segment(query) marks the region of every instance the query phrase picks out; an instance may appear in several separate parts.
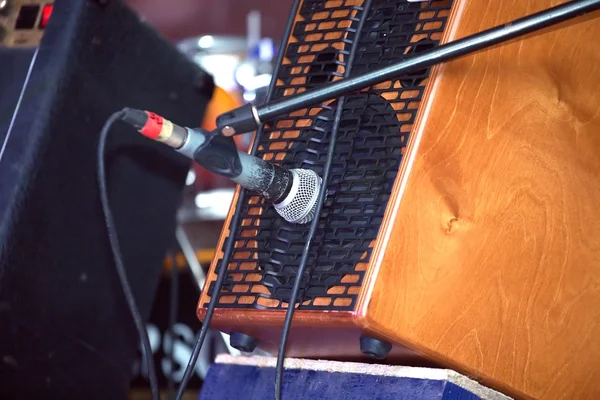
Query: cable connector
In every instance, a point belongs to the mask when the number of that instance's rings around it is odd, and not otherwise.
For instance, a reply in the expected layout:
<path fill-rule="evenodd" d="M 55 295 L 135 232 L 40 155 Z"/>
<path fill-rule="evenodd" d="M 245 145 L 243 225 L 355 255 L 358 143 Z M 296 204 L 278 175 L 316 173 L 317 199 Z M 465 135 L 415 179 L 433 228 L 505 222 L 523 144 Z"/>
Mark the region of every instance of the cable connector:
<path fill-rule="evenodd" d="M 122 120 L 135 128 L 145 136 L 153 140 L 162 142 L 176 149 L 181 148 L 185 142 L 188 134 L 186 129 L 152 112 L 137 109 L 127 108 L 123 109 L 124 115 Z"/>

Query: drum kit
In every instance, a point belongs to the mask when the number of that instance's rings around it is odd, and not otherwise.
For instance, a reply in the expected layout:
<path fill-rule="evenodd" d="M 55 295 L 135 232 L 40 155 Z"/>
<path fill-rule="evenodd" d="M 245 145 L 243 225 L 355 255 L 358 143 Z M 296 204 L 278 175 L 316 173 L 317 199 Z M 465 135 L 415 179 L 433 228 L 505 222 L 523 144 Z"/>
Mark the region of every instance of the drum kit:
<path fill-rule="evenodd" d="M 177 46 L 180 50 L 203 69 L 212 75 L 215 83 L 213 97 L 205 113 L 202 128 L 210 130 L 216 129 L 215 120 L 218 115 L 235 108 L 247 102 L 260 103 L 264 101 L 273 71 L 273 62 L 276 50 L 273 39 L 260 37 L 260 12 L 252 11 L 247 18 L 247 37 L 205 35 L 182 40 Z M 210 173 L 195 164 L 190 170 L 186 188 L 184 204 L 180 212 L 180 222 L 187 223 L 210 220 L 224 220 L 228 210 L 235 186 L 230 180 Z M 248 151 L 252 140 L 252 133 L 235 138 L 239 150 Z"/>

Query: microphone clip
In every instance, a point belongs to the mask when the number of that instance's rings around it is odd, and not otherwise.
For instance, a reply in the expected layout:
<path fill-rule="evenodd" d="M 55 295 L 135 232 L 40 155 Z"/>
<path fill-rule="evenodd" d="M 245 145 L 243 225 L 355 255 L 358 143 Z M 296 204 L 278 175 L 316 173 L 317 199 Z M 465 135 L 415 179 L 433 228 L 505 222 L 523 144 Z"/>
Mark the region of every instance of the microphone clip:
<path fill-rule="evenodd" d="M 238 154 L 238 150 L 233 137 L 227 137 L 220 134 L 216 131 L 211 132 L 201 129 L 194 129 L 194 133 L 201 134 L 205 138 L 204 142 L 197 148 L 193 155 L 193 159 L 204 168 L 214 173 L 230 178 L 234 178 L 238 176 L 242 173 L 242 164 Z"/>
<path fill-rule="evenodd" d="M 228 137 L 244 133 L 250 132 L 258 128 L 261 124 L 256 107 L 251 104 L 245 104 L 245 105 L 220 115 L 216 118 L 217 129 L 221 135 Z"/>

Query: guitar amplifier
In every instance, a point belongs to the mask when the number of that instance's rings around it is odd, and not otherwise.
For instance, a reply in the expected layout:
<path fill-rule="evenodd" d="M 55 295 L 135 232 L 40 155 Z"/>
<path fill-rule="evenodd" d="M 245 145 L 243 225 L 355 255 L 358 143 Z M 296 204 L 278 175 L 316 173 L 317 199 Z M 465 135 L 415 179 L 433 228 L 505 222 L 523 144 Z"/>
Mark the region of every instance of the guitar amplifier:
<path fill-rule="evenodd" d="M 100 131 L 108 116 L 126 106 L 152 109 L 190 125 L 199 125 L 212 94 L 212 80 L 119 1 L 57 1 L 42 33 L 39 27 L 44 7 L 36 2 L 10 1 L 11 9 L 0 20 L 10 30 L 0 50 L 0 328 L 0 399 L 62 398 L 126 398 L 139 350 L 139 339 L 119 282 L 103 217 L 97 178 L 97 148 Z M 111 203 L 128 277 L 143 319 L 148 319 L 162 270 L 165 253 L 174 240 L 175 219 L 190 162 L 157 143 L 149 142 L 123 124 L 115 124 L 109 135 L 106 147 L 108 196 Z M 29 17 L 27 26 L 16 25 L 23 11 Z"/>
<path fill-rule="evenodd" d="M 332 130 L 338 131 L 330 181 L 323 183 L 328 193 L 319 221 L 290 334 L 287 356 L 357 360 L 364 354 L 404 364 L 432 363 L 453 368 L 513 397 L 550 399 L 593 398 L 600 396 L 600 342 L 596 340 L 600 333 L 600 171 L 600 48 L 594 39 L 600 32 L 600 25 L 590 17 L 567 23 L 458 60 L 414 73 L 267 122 L 256 136 L 252 152 L 285 168 L 308 168 L 322 174 Z M 396 0 L 303 0 L 295 1 L 269 99 L 274 100 L 393 63 L 420 52 L 556 5 L 554 1 Z M 211 324 L 233 335 L 234 345 L 250 351 L 254 344 L 276 353 L 284 317 L 309 226 L 287 223 L 261 197 L 237 192 L 198 306 L 198 317 L 203 320 L 214 285 L 216 269 L 226 263 L 227 274 Z M 228 246 L 233 250 L 229 259 L 222 259 Z M 230 223 L 234 214 L 240 217 L 237 226 Z M 348 63 L 352 48 L 357 56 Z M 341 115 L 335 110 L 342 100 Z"/>

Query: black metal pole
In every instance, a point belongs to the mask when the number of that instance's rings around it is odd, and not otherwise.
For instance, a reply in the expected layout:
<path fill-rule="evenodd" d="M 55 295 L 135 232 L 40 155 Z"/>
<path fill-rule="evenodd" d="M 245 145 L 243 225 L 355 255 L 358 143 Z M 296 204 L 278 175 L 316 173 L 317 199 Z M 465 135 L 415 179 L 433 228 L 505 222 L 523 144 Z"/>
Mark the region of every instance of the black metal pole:
<path fill-rule="evenodd" d="M 309 91 L 269 103 L 256 109 L 258 118 L 262 122 L 268 121 L 278 116 L 311 106 L 317 105 L 326 100 L 336 98 L 391 79 L 405 73 L 425 68 L 478 51 L 509 40 L 556 24 L 600 8 L 600 0 L 575 0 L 497 27 L 464 38 L 438 47 L 389 66 L 356 77 L 344 79 L 321 88 Z"/>

